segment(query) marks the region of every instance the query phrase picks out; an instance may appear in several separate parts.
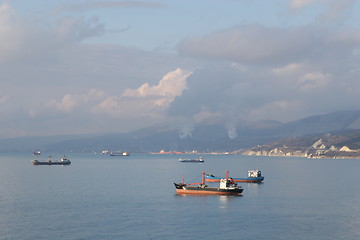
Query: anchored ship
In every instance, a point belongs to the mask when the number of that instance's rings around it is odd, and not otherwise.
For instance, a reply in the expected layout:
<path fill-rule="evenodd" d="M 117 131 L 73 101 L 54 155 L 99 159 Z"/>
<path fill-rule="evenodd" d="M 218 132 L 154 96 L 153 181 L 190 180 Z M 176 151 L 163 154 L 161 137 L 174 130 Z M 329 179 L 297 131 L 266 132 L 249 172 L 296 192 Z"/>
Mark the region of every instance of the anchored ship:
<path fill-rule="evenodd" d="M 38 151 L 34 151 L 33 154 L 34 155 L 36 156 L 41 154 L 41 151 L 39 149 Z"/>
<path fill-rule="evenodd" d="M 177 161 L 182 162 L 192 162 L 199 163 L 203 163 L 204 161 L 203 157 L 198 158 L 200 159 L 181 159 L 181 158 Z"/>
<path fill-rule="evenodd" d="M 33 165 L 70 165 L 71 163 L 71 161 L 64 156 L 58 161 L 53 161 L 51 160 L 51 156 L 49 156 L 47 161 L 40 161 L 36 158 L 32 161 Z"/>
<path fill-rule="evenodd" d="M 261 171 L 259 170 L 249 170 L 248 173 L 248 177 L 238 178 L 229 178 L 231 179 L 235 182 L 242 182 L 255 183 L 259 183 L 263 181 L 264 179 L 265 178 L 261 175 Z M 208 182 L 219 182 L 221 179 L 221 177 L 218 177 L 211 174 L 205 174 L 205 181 Z"/>
<path fill-rule="evenodd" d="M 182 179 L 182 183 L 174 183 L 177 195 L 178 194 L 190 194 L 211 195 L 239 195 L 243 192 L 243 188 L 239 186 L 233 181 L 228 177 L 228 171 L 226 171 L 226 178 L 220 180 L 220 186 L 218 187 L 210 187 L 207 185 L 205 185 L 205 172 L 202 172 L 202 179 L 201 183 L 191 183 L 185 184 L 184 182 L 184 178 Z"/>
<path fill-rule="evenodd" d="M 131 155 L 127 152 L 114 152 L 110 153 L 110 156 L 129 156 Z"/>

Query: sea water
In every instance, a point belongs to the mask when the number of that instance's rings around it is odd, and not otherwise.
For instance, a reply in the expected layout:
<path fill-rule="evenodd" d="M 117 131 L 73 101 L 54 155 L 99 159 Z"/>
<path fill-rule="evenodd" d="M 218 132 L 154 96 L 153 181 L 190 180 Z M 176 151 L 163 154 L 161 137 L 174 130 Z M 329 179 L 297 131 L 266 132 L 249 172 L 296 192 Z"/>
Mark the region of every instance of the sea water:
<path fill-rule="evenodd" d="M 112 157 L 108 155 L 71 153 L 66 155 L 73 163 L 69 166 L 35 166 L 31 164 L 32 154 L 0 154 L 0 239 L 59 239 L 63 240 L 76 239 L 263 239 L 360 239 L 360 192 L 359 179 L 360 159 L 316 159 L 281 157 L 263 157 L 232 155 L 203 155 L 205 163 L 179 163 L 178 158 L 200 157 L 200 155 L 171 155 L 132 154 L 127 157 Z M 186 182 L 200 182 L 202 171 L 223 177 L 227 169 L 231 177 L 245 177 L 249 169 L 259 169 L 266 178 L 262 184 L 246 183 L 239 183 L 244 189 L 243 196 L 204 196 L 176 195 L 173 182 L 180 182 L 183 175 Z M 62 155 L 53 153 L 53 161 Z"/>

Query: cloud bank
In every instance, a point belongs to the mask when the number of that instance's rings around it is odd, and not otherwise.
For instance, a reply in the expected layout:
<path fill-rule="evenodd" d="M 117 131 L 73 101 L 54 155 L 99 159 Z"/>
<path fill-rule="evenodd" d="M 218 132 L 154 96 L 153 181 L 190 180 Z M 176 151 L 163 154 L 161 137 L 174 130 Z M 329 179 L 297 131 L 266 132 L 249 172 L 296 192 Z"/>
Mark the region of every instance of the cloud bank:
<path fill-rule="evenodd" d="M 278 26 L 256 22 L 235 22 L 230 26 L 217 27 L 209 33 L 197 36 L 190 34 L 178 40 L 176 52 L 147 51 L 115 44 L 91 43 L 90 39 L 106 37 L 107 26 L 98 15 L 90 17 L 76 14 L 102 9 L 128 7 L 124 2 L 105 1 L 79 4 L 63 4 L 53 9 L 53 15 L 20 16 L 7 2 L 0 3 L 0 69 L 1 73 L 0 106 L 0 137 L 81 133 L 122 132 L 169 121 L 179 128 L 181 137 L 190 137 L 196 123 L 223 122 L 224 128 L 230 138 L 236 138 L 239 122 L 267 120 L 289 121 L 315 114 L 327 113 L 333 111 L 358 109 L 360 83 L 358 80 L 360 76 L 360 28 L 356 25 L 348 24 L 355 1 L 294 0 L 289 2 L 280 14 L 291 20 L 293 16 L 301 16 L 306 9 L 316 6 L 319 12 L 311 23 Z M 131 8 L 171 11 L 174 6 L 144 2 L 133 2 Z"/>

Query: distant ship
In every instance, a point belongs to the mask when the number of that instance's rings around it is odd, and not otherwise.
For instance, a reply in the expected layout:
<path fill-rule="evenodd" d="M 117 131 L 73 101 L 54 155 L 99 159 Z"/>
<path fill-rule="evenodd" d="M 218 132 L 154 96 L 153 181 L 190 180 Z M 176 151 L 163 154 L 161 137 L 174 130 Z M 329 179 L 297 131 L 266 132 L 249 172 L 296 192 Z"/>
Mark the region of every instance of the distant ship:
<path fill-rule="evenodd" d="M 167 152 L 163 149 L 162 149 L 158 152 L 151 152 L 151 154 L 172 154 L 175 152 L 169 151 L 171 152 Z"/>
<path fill-rule="evenodd" d="M 51 157 L 50 155 L 47 161 L 40 161 L 36 158 L 32 161 L 33 165 L 70 165 L 71 163 L 71 161 L 64 156 L 58 161 L 53 161 L 52 162 Z"/>
<path fill-rule="evenodd" d="M 226 178 L 220 180 L 220 186 L 218 187 L 210 187 L 206 185 L 205 184 L 205 172 L 202 172 L 202 182 L 200 183 L 192 183 L 186 184 L 184 183 L 184 179 L 183 177 L 182 183 L 174 183 L 177 195 L 178 194 L 184 194 L 205 195 L 241 195 L 243 191 L 243 188 L 242 188 L 235 183 L 235 182 L 228 178 L 228 171 L 226 171 Z"/>
<path fill-rule="evenodd" d="M 204 161 L 203 157 L 198 158 L 200 159 L 181 159 L 181 158 L 177 161 L 182 162 L 192 162 L 199 163 L 203 163 Z"/>
<path fill-rule="evenodd" d="M 259 183 L 263 181 L 264 179 L 265 178 L 261 175 L 261 171 L 259 170 L 249 170 L 248 173 L 248 177 L 240 178 L 229 178 L 231 179 L 235 182 L 244 182 L 255 183 Z M 217 177 L 211 174 L 205 174 L 205 178 L 206 182 L 219 182 L 221 179 L 221 177 Z"/>
<path fill-rule="evenodd" d="M 41 153 L 41 151 L 35 151 L 34 150 L 33 155 L 37 156 L 35 155 L 40 155 Z"/>
<path fill-rule="evenodd" d="M 110 153 L 110 156 L 127 156 L 131 155 L 127 152 L 113 152 L 115 153 Z"/>
<path fill-rule="evenodd" d="M 110 151 L 108 150 L 103 150 L 102 149 L 101 154 L 110 154 Z"/>

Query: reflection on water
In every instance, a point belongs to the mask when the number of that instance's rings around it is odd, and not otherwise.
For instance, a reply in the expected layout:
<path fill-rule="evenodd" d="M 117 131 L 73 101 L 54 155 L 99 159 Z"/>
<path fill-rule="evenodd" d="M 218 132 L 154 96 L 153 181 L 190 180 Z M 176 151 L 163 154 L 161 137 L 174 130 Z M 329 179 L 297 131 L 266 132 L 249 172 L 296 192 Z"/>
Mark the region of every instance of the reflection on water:
<path fill-rule="evenodd" d="M 260 183 L 242 183 L 241 186 L 247 190 L 247 194 L 245 195 L 257 195 L 261 189 L 262 189 L 264 184 L 266 183 L 262 182 Z"/>
<path fill-rule="evenodd" d="M 235 196 L 237 195 L 233 196 L 235 195 L 231 195 L 229 196 L 218 196 L 219 202 L 220 203 L 219 208 L 226 209 L 224 208 L 228 208 L 232 206 L 233 205 L 229 204 L 232 201 L 237 201 L 235 200 L 242 197 L 242 195 L 239 195 Z"/>

